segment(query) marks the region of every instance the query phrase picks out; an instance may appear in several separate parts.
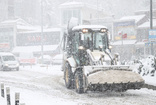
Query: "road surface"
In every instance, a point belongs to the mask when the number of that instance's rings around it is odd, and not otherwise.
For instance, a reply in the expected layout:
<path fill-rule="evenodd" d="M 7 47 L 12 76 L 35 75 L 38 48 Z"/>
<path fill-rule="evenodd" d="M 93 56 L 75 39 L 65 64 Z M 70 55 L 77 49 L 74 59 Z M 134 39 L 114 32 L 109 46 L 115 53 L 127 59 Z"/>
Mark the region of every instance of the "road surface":
<path fill-rule="evenodd" d="M 20 92 L 20 101 L 26 104 L 27 105 L 75 105 L 156 105 L 156 91 L 151 90 L 143 88 L 144 89 L 136 90 L 129 90 L 125 92 L 117 92 L 119 93 L 113 92 L 106 92 L 100 93 L 102 92 L 96 92 L 88 91 L 87 93 L 83 94 L 77 94 L 74 89 L 69 90 L 65 88 L 63 77 L 63 73 L 60 69 L 60 66 L 40 67 L 32 67 L 32 69 L 29 65 L 28 67 L 20 67 L 20 71 L 0 71 L 0 82 L 5 84 L 5 87 L 10 87 L 12 96 L 13 97 L 15 92 Z M 12 99 L 12 104 L 14 98 L 10 98 Z M 1 98 L 0 98 L 1 101 L 3 99 Z"/>

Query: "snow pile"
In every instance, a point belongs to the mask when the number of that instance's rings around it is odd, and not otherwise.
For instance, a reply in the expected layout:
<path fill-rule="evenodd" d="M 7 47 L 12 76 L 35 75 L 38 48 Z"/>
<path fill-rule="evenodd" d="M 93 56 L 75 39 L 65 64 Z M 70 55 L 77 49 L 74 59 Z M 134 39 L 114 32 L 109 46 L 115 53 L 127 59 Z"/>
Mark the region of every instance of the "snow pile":
<path fill-rule="evenodd" d="M 142 76 L 147 75 L 149 75 L 154 76 L 155 74 L 156 69 L 155 71 L 156 66 L 155 68 L 156 64 L 155 63 L 156 58 L 153 56 L 148 56 L 148 57 L 139 61 L 140 64 L 138 69 L 138 73 L 142 75 Z"/>
<path fill-rule="evenodd" d="M 131 66 L 133 70 L 141 75 L 145 81 L 145 83 L 156 86 L 156 80 L 155 82 L 156 78 L 156 57 L 155 57 L 151 55 L 150 56 L 146 57 L 148 58 L 142 59 L 134 63 L 134 65 L 131 65 Z"/>
<path fill-rule="evenodd" d="M 125 83 L 132 82 L 132 83 L 137 81 L 138 82 L 142 82 L 143 80 L 138 74 L 130 71 L 114 70 L 108 70 L 104 72 L 102 71 L 100 71 L 96 73 L 94 73 L 89 76 L 88 77 L 88 81 L 86 82 L 90 83 L 91 82 L 92 84 L 96 84 L 98 83 L 100 84 L 109 83 L 107 84 L 112 83 Z"/>

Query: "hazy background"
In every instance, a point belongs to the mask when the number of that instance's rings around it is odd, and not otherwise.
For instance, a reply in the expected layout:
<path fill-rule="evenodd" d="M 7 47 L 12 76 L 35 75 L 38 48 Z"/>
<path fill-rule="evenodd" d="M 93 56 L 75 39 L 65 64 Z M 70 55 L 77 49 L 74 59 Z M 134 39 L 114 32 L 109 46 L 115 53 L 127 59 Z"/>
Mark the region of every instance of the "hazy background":
<path fill-rule="evenodd" d="M 61 0 L 43 0 L 44 8 L 43 12 L 44 20 L 44 25 L 48 24 L 46 23 L 51 23 L 48 25 L 53 26 L 57 26 L 59 23 L 60 16 L 60 12 L 59 5 L 66 2 L 73 1 L 83 2 L 95 5 L 98 8 L 102 7 L 104 10 L 102 11 L 106 11 L 110 14 L 111 14 L 117 19 L 124 16 L 128 15 L 132 15 L 136 12 L 134 11 L 145 10 L 149 10 L 149 8 L 150 0 L 84 0 Z M 41 0 L 14 0 L 14 2 L 13 4 L 13 0 L 8 0 L 10 3 L 10 8 L 12 4 L 14 7 L 8 11 L 7 10 L 8 7 L 4 5 L 7 4 L 7 0 L 0 0 L 0 10 L 1 8 L 0 21 L 2 21 L 13 17 L 17 18 L 21 18 L 25 20 L 29 23 L 33 25 L 38 25 L 40 24 L 41 16 Z M 6 14 L 8 14 L 8 12 L 10 12 L 10 16 Z M 156 0 L 153 0 L 153 2 L 156 1 Z M 153 8 L 155 8 L 154 6 Z"/>

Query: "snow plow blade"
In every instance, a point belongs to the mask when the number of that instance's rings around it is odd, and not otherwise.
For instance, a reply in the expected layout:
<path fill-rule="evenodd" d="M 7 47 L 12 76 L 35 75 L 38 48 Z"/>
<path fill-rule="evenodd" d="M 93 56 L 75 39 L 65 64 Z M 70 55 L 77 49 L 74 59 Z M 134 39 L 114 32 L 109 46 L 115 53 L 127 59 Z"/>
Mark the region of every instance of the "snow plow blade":
<path fill-rule="evenodd" d="M 97 67 L 91 67 L 95 69 L 87 75 L 87 80 L 88 82 L 87 89 L 93 91 L 105 91 L 109 90 L 114 91 L 125 91 L 129 89 L 139 89 L 144 85 L 144 81 L 140 75 L 127 68 L 126 70 L 125 66 L 121 67 L 120 65 L 120 67 L 114 66 L 108 66 L 110 67 L 105 67 L 100 69 L 96 69 L 100 67 L 95 68 Z"/>
<path fill-rule="evenodd" d="M 95 91 L 107 91 L 107 90 L 119 92 L 123 92 L 129 89 L 139 89 L 143 86 L 144 82 L 137 82 L 131 83 L 133 82 L 130 82 L 126 83 L 111 83 L 107 84 L 109 83 L 101 84 L 89 84 L 88 89 L 88 90 Z"/>

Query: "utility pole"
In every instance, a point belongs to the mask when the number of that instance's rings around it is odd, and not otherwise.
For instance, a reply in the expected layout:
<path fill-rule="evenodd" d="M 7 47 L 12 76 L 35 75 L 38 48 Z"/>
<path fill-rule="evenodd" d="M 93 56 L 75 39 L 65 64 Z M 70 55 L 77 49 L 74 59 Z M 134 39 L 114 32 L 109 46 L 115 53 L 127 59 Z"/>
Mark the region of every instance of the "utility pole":
<path fill-rule="evenodd" d="M 41 62 L 43 65 L 43 0 L 41 0 Z"/>
<path fill-rule="evenodd" d="M 152 4 L 152 0 L 150 0 L 150 29 L 153 29 L 153 9 L 152 11 L 153 8 Z"/>
<path fill-rule="evenodd" d="M 99 0 L 97 0 L 97 17 L 98 21 L 97 19 L 98 23 L 99 25 L 99 7 L 98 9 L 99 5 Z"/>
<path fill-rule="evenodd" d="M 152 3 L 153 5 L 152 0 L 150 0 L 150 28 L 152 31 L 153 27 L 153 14 L 152 7 L 153 9 L 152 5 Z M 153 55 L 153 42 L 151 40 L 150 44 L 151 42 L 151 55 Z"/>

